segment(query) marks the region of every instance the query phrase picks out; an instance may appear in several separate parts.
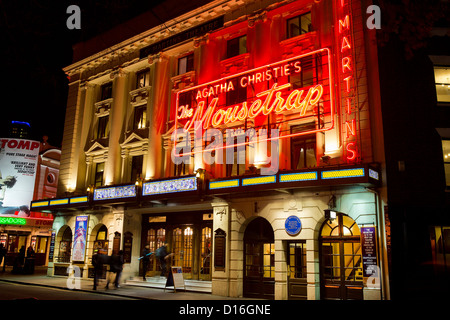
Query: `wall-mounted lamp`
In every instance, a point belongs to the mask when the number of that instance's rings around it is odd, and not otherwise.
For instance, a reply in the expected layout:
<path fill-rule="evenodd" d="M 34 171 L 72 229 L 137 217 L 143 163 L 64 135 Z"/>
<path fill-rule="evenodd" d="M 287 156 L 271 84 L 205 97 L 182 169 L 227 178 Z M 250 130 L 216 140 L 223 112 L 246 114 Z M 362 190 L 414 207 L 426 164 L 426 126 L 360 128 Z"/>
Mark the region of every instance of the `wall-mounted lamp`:
<path fill-rule="evenodd" d="M 200 179 L 204 177 L 204 172 L 206 171 L 202 168 L 198 168 L 196 171 L 196 177 Z"/>
<path fill-rule="evenodd" d="M 336 219 L 337 217 L 337 211 L 329 209 L 325 209 L 327 210 L 324 210 L 325 216 L 326 219 L 330 221 L 332 221 Z"/>

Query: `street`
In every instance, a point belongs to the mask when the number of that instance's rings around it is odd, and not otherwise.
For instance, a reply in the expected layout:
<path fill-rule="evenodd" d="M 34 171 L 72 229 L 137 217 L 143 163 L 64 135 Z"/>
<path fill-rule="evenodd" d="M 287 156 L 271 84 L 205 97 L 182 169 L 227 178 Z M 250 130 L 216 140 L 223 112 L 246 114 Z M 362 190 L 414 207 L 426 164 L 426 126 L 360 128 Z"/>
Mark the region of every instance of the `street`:
<path fill-rule="evenodd" d="M 88 292 L 73 290 L 69 290 L 45 287 L 33 285 L 29 285 L 14 283 L 9 283 L 0 281 L 0 300 L 19 300 L 23 299 L 44 300 L 123 300 L 137 300 L 131 298 L 115 296 L 101 293 L 104 289 L 103 288 L 95 292 Z"/>

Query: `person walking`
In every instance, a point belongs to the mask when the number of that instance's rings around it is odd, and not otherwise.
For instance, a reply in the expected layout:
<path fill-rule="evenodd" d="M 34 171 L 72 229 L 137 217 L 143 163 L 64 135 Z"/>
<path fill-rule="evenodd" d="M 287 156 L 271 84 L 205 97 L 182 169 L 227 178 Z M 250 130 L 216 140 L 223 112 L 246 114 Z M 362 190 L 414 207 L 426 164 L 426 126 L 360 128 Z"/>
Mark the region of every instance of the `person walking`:
<path fill-rule="evenodd" d="M 111 275 L 109 276 L 107 280 L 106 289 L 109 289 L 109 283 L 112 277 L 110 276 L 115 276 L 114 280 L 114 284 L 115 288 L 119 288 L 120 277 L 123 269 L 124 259 L 122 250 L 120 250 L 117 254 L 113 253 L 110 259 L 110 271 Z"/>
<path fill-rule="evenodd" d="M 102 275 L 103 271 L 104 257 L 103 251 L 104 250 L 100 249 L 92 256 L 92 263 L 94 267 L 94 277 L 93 290 L 97 289 L 98 282 Z"/>
<path fill-rule="evenodd" d="M 143 281 L 146 281 L 146 272 L 147 272 L 150 261 L 150 253 L 151 253 L 149 245 L 146 245 L 143 251 L 141 257 L 142 255 L 143 271 Z"/>
<path fill-rule="evenodd" d="M 0 266 L 3 261 L 3 272 L 5 272 L 6 262 L 6 255 L 7 251 L 6 248 L 5 248 L 3 243 L 0 243 Z"/>
<path fill-rule="evenodd" d="M 167 267 L 167 260 L 174 255 L 173 253 L 169 253 L 167 249 L 167 242 L 157 249 L 156 253 L 156 257 L 159 258 L 160 263 L 161 267 L 161 276 L 162 276 L 166 277 Z"/>

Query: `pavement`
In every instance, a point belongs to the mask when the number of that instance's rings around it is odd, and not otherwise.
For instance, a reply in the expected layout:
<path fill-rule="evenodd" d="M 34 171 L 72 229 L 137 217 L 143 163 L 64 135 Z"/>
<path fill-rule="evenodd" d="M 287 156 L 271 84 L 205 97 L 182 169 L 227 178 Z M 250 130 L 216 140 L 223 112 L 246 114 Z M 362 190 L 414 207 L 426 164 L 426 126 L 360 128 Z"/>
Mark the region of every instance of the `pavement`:
<path fill-rule="evenodd" d="M 11 273 L 11 268 L 7 267 L 5 273 L 0 269 L 0 281 L 6 282 L 23 284 L 68 290 L 77 290 L 87 292 L 111 295 L 127 298 L 133 298 L 143 300 L 216 300 L 220 301 L 227 300 L 245 300 L 245 298 L 234 298 L 215 295 L 209 293 L 193 292 L 175 289 L 169 287 L 165 289 L 148 287 L 148 284 L 143 281 L 140 283 L 133 280 L 133 284 L 129 284 L 125 281 L 120 284 L 120 288 L 115 289 L 113 284 L 110 284 L 110 289 L 105 289 L 106 280 L 100 280 L 97 290 L 93 290 L 93 280 L 80 278 L 75 282 L 68 280 L 68 277 L 58 276 L 47 276 L 47 267 L 36 267 L 34 274 L 15 274 Z"/>

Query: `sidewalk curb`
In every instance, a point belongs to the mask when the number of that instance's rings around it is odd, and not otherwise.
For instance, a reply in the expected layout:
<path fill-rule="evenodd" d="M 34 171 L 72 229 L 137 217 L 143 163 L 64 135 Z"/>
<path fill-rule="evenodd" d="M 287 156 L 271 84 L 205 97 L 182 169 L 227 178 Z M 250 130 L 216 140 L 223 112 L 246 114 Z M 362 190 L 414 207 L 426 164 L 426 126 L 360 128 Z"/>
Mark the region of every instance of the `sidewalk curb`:
<path fill-rule="evenodd" d="M 139 300 L 145 300 L 156 301 L 159 299 L 154 299 L 142 297 L 120 294 L 105 289 L 104 291 L 89 289 L 75 289 L 77 288 L 72 289 L 65 287 L 53 285 L 48 285 L 40 283 L 36 283 L 20 281 L 16 280 L 6 279 L 0 278 L 0 282 L 14 283 L 24 285 L 28 285 L 40 287 L 44 287 L 64 290 L 80 292 L 93 293 L 97 294 L 110 295 L 121 297 L 134 299 Z"/>

